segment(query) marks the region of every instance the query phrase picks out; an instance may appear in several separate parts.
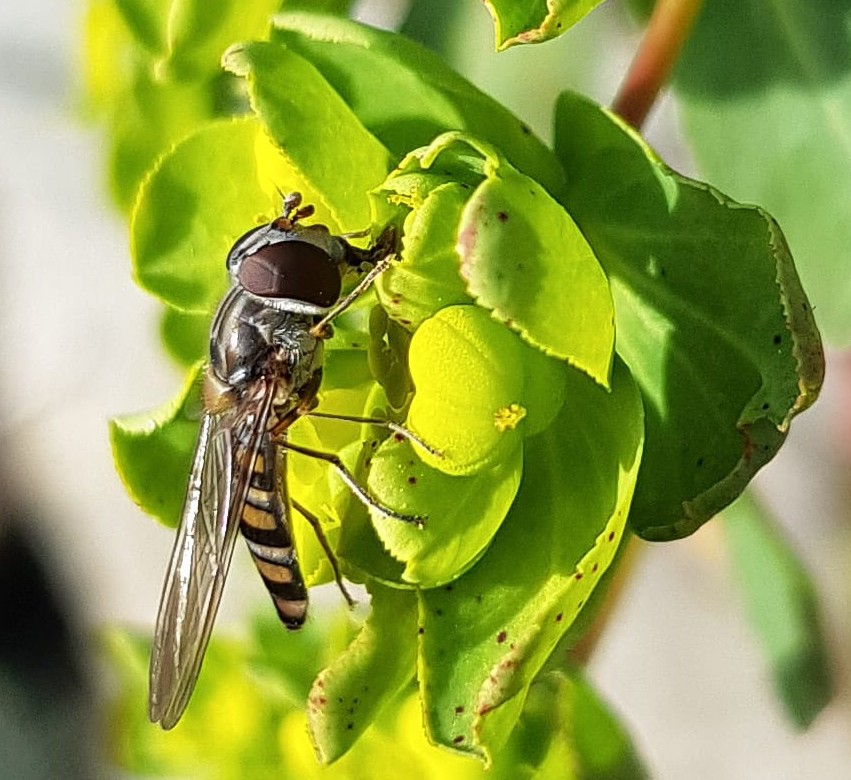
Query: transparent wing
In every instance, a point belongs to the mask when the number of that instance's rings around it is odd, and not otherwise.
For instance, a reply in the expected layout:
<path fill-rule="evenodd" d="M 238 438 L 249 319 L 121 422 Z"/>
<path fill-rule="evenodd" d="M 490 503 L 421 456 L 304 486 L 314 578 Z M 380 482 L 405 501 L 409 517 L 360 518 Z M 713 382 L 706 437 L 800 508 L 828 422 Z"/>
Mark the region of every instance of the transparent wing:
<path fill-rule="evenodd" d="M 264 439 L 274 393 L 274 383 L 260 380 L 244 402 L 221 414 L 205 414 L 197 444 L 182 516 L 166 577 L 157 620 L 150 669 L 149 718 L 166 729 L 173 728 L 185 710 L 195 685 L 219 605 L 234 546 L 255 460 Z"/>

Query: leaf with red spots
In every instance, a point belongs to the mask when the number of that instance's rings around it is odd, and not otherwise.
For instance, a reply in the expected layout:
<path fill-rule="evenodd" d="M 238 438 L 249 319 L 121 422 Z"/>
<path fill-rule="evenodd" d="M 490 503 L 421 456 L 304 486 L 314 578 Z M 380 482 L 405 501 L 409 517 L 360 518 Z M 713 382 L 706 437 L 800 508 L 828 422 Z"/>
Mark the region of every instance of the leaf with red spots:
<path fill-rule="evenodd" d="M 402 253 L 399 262 L 390 267 L 376 282 L 376 288 L 381 302 L 390 317 L 412 329 L 416 328 L 426 319 L 445 306 L 473 302 L 459 273 L 459 260 L 456 248 L 457 232 L 461 213 L 471 190 L 456 181 L 439 185 L 429 192 L 420 206 L 409 213 L 404 222 Z"/>
<path fill-rule="evenodd" d="M 487 547 L 509 510 L 519 487 L 523 467 L 522 448 L 516 448 L 513 456 L 489 469 L 470 476 L 449 476 L 422 463 L 413 444 L 388 439 L 377 451 L 369 476 L 369 486 L 374 496 L 384 505 L 401 512 L 426 517 L 424 527 L 420 528 L 373 512 L 373 524 L 384 546 L 393 557 L 406 564 L 401 580 L 424 587 L 435 587 L 454 580 L 472 565 Z"/>
<path fill-rule="evenodd" d="M 344 754 L 391 700 L 395 699 L 414 676 L 416 656 L 416 600 L 412 593 L 388 588 L 375 584 L 370 587 L 372 595 L 370 614 L 359 633 L 345 651 L 320 673 L 313 685 L 308 700 L 308 715 L 312 737 L 320 760 L 328 764 Z M 387 641 L 392 634 L 393 641 Z"/>
<path fill-rule="evenodd" d="M 614 311 L 608 281 L 592 249 L 569 214 L 536 182 L 503 164 L 477 188 L 467 203 L 459 227 L 458 250 L 461 257 L 461 272 L 471 296 L 528 341 L 546 353 L 567 361 L 588 374 L 603 386 L 607 386 L 615 342 Z"/>
<path fill-rule="evenodd" d="M 516 501 L 486 553 L 472 569 L 454 582 L 452 588 L 420 591 L 420 679 L 430 737 L 444 746 L 488 758 L 505 742 L 522 709 L 528 687 L 563 634 L 574 621 L 615 556 L 624 528 L 637 474 L 643 439 L 643 417 L 640 396 L 624 364 L 616 361 L 610 394 L 579 371 L 569 371 L 566 402 L 550 427 L 525 442 L 524 476 Z M 462 743 L 454 742 L 459 733 L 465 737 Z"/>
<path fill-rule="evenodd" d="M 565 204 L 596 253 L 611 282 L 617 322 L 617 351 L 633 372 L 644 397 L 647 419 L 647 444 L 629 524 L 647 539 L 666 540 L 688 535 L 736 498 L 761 466 L 773 457 L 783 442 L 793 417 L 814 402 L 822 383 L 824 362 L 819 334 L 779 225 L 761 209 L 739 204 L 709 186 L 678 175 L 662 163 L 637 134 L 612 115 L 581 96 L 565 93 L 557 106 L 556 150 L 570 176 Z"/>
<path fill-rule="evenodd" d="M 389 270 L 386 281 L 379 282 L 380 297 L 390 316 L 413 329 L 442 308 L 471 299 L 536 349 L 583 370 L 606 387 L 615 345 L 613 302 L 606 277 L 590 246 L 569 214 L 542 186 L 513 167 L 501 152 L 478 138 L 458 132 L 442 134 L 427 146 L 410 153 L 376 192 L 376 210 L 389 208 L 395 220 L 404 222 L 405 251 L 402 264 Z"/>

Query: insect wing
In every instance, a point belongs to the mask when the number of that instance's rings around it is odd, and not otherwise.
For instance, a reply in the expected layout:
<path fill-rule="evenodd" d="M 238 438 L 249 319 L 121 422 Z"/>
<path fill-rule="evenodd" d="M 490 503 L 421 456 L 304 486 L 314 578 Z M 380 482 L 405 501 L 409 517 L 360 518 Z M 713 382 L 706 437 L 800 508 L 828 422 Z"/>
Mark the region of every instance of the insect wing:
<path fill-rule="evenodd" d="M 266 432 L 274 391 L 274 384 L 261 381 L 248 400 L 219 415 L 205 414 L 196 447 L 185 503 L 166 578 L 158 615 L 150 668 L 149 718 L 166 729 L 173 728 L 185 710 L 195 685 L 221 598 L 237 535 L 241 512 L 247 496 L 251 471 Z"/>

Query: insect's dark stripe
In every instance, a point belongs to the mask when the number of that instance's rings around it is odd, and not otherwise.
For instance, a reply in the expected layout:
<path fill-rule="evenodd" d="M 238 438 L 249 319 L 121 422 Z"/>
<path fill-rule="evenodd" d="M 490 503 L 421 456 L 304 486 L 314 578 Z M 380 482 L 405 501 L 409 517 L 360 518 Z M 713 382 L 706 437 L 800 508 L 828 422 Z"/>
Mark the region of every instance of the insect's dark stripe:
<path fill-rule="evenodd" d="M 240 529 L 247 542 L 256 566 L 272 599 L 281 620 L 289 628 L 297 628 L 305 622 L 307 607 L 307 592 L 297 560 L 283 502 L 277 488 L 276 459 L 273 445 L 267 441 L 256 459 L 249 483 L 249 489 L 241 516 Z"/>
<path fill-rule="evenodd" d="M 261 491 L 274 491 L 276 486 L 276 482 L 274 470 L 274 458 L 266 458 L 263 454 L 259 454 L 255 462 L 254 467 L 250 482 L 251 487 Z M 271 470 L 268 466 L 272 466 Z"/>
<path fill-rule="evenodd" d="M 263 578 L 270 595 L 289 601 L 299 600 L 304 601 L 307 597 L 306 589 L 303 583 L 299 582 L 276 582 Z"/>
<path fill-rule="evenodd" d="M 290 629 L 299 629 L 304 623 L 306 618 L 307 606 L 307 600 L 294 600 L 278 597 L 272 594 L 273 601 L 275 604 L 279 617 L 286 627 Z"/>
<path fill-rule="evenodd" d="M 288 535 L 282 539 L 282 531 L 280 528 L 270 529 L 263 529 L 250 526 L 243 522 L 240 526 L 240 530 L 243 536 L 246 540 L 257 544 L 275 548 L 281 548 L 285 549 L 291 547 L 291 541 Z"/>

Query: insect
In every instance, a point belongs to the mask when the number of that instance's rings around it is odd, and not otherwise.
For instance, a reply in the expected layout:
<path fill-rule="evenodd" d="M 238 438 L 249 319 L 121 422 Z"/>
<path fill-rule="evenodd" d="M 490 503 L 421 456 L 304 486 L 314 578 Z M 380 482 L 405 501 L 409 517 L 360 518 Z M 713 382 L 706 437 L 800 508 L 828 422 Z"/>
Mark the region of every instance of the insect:
<path fill-rule="evenodd" d="M 149 717 L 167 730 L 177 724 L 191 697 L 208 643 L 237 537 L 240 530 L 284 626 L 294 630 L 305 622 L 308 598 L 289 528 L 291 506 L 312 524 L 333 568 L 339 587 L 350 604 L 335 558 L 314 514 L 287 496 L 286 452 L 300 453 L 330 463 L 359 500 L 386 515 L 422 526 L 423 517 L 402 515 L 380 505 L 361 487 L 335 454 L 312 450 L 287 441 L 286 431 L 300 416 L 309 415 L 382 425 L 424 446 L 414 435 L 389 420 L 318 413 L 315 409 L 322 375 L 323 340 L 330 336 L 330 323 L 362 294 L 393 259 L 393 235 L 386 232 L 371 250 L 357 249 L 319 224 L 305 226 L 301 221 L 313 214 L 312 206 L 302 206 L 298 192 L 285 197 L 282 217 L 248 232 L 234 244 L 226 259 L 232 285 L 219 306 L 211 327 L 210 358 L 204 381 L 204 411 L 180 523 L 165 580 L 156 626 L 150 669 Z M 366 264 L 372 267 L 350 294 L 341 298 L 343 275 Z"/>

